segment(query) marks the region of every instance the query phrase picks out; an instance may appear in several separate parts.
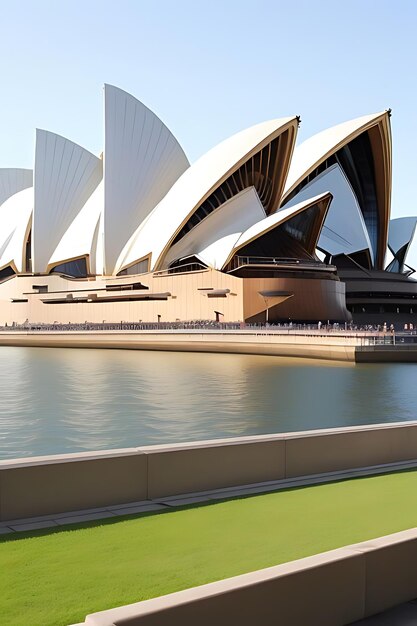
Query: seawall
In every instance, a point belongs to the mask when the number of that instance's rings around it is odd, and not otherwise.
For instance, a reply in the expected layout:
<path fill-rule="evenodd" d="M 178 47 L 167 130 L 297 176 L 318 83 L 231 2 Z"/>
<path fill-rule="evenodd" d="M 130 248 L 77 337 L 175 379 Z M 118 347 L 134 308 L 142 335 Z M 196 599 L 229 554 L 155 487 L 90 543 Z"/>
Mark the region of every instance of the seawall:
<path fill-rule="evenodd" d="M 385 337 L 375 337 L 370 334 L 328 333 L 288 331 L 284 332 L 265 330 L 149 330 L 134 331 L 128 330 L 112 330 L 100 331 L 78 330 L 65 331 L 57 330 L 45 331 L 41 330 L 29 331 L 0 331 L 0 346 L 116 349 L 172 351 L 262 355 L 318 359 L 362 363 L 391 362 L 417 362 L 417 343 L 384 343 Z M 392 337 L 388 335 L 388 340 L 392 342 Z M 376 344 L 375 339 L 382 342 Z"/>
<path fill-rule="evenodd" d="M 269 355 L 355 362 L 355 347 L 362 344 L 368 338 L 360 336 L 348 336 L 340 334 L 317 335 L 313 334 L 282 334 L 264 331 L 161 331 L 16 331 L 0 333 L 0 346 L 53 347 L 121 349 L 176 351 Z"/>

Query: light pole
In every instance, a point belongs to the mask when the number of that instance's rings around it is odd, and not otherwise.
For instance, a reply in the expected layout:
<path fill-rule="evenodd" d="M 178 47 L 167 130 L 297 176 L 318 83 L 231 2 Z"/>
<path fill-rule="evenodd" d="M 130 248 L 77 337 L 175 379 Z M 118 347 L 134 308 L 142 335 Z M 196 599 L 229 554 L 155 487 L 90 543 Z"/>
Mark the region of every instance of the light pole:
<path fill-rule="evenodd" d="M 266 313 L 266 320 L 265 324 L 268 325 L 269 323 L 269 299 L 267 296 L 263 295 L 264 303 L 265 301 Z"/>
<path fill-rule="evenodd" d="M 224 314 L 218 311 L 214 311 L 216 317 L 215 318 L 216 323 L 219 323 L 220 321 L 220 316 L 223 316 L 224 318 Z"/>

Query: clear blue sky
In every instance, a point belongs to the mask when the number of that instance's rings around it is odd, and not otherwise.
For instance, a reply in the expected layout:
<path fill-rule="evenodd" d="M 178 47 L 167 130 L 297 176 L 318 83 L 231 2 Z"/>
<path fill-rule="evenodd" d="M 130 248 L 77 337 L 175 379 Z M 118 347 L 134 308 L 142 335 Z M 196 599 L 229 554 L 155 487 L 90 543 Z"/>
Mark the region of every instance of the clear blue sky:
<path fill-rule="evenodd" d="M 220 140 L 247 126 L 275 117 L 300 114 L 302 118 L 299 141 L 324 128 L 363 114 L 392 108 L 393 153 L 394 165 L 393 216 L 417 213 L 414 191 L 417 174 L 416 146 L 417 142 L 417 2 L 413 0 L 350 0 L 346 2 L 322 0 L 212 0 L 206 3 L 199 0 L 25 0 L 18 2 L 1 2 L 0 35 L 1 98 L 0 103 L 0 166 L 33 167 L 34 128 L 44 128 L 66 136 L 94 152 L 103 150 L 102 86 L 105 81 L 127 90 L 156 112 L 172 130 L 192 161 Z"/>

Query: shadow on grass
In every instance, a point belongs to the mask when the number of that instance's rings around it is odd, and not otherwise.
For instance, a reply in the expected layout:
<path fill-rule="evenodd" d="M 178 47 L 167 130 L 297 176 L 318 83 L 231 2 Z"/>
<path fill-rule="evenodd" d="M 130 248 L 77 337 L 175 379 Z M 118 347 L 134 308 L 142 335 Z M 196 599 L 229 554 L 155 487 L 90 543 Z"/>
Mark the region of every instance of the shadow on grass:
<path fill-rule="evenodd" d="M 268 490 L 261 493 L 247 494 L 243 494 L 221 499 L 218 498 L 205 501 L 170 507 L 167 506 L 166 510 L 148 511 L 141 513 L 123 515 L 71 524 L 62 525 L 48 528 L 29 531 L 18 531 L 8 534 L 0 535 L 0 544 L 27 539 L 48 536 L 65 532 L 69 532 L 112 525 L 128 521 L 133 521 L 145 518 L 171 514 L 183 511 L 200 508 L 210 507 L 235 501 L 252 499 L 270 495 L 288 492 L 294 492 L 307 489 L 314 489 L 322 486 L 369 479 L 373 479 L 389 475 L 404 474 L 417 472 L 417 468 L 407 468 L 391 471 L 386 471 L 365 476 L 349 477 L 317 483 L 309 485 L 301 485 Z M 7 524 L 7 520 L 1 523 Z M 191 499 L 193 494 L 189 494 Z M 154 501 L 158 504 L 158 499 Z M 188 496 L 185 493 L 183 497 Z"/>

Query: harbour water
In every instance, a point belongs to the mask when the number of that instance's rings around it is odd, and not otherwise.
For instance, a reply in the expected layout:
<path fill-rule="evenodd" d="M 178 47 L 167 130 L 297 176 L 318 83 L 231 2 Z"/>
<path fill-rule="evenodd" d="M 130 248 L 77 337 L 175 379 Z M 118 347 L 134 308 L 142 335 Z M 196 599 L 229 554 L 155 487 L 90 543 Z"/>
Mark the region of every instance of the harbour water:
<path fill-rule="evenodd" d="M 0 459 L 139 446 L 144 445 L 353 425 L 417 419 L 417 364 L 351 364 L 261 356 L 111 350 L 24 348 L 1 347 L 0 352 Z"/>

